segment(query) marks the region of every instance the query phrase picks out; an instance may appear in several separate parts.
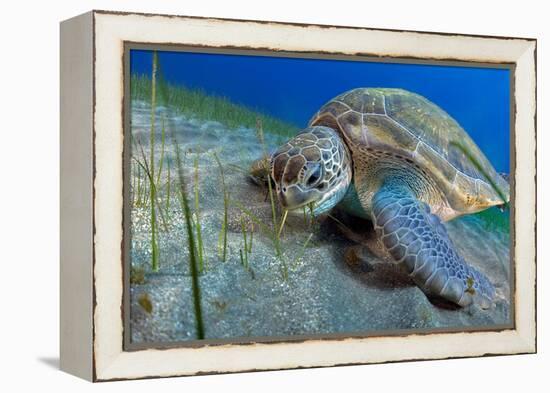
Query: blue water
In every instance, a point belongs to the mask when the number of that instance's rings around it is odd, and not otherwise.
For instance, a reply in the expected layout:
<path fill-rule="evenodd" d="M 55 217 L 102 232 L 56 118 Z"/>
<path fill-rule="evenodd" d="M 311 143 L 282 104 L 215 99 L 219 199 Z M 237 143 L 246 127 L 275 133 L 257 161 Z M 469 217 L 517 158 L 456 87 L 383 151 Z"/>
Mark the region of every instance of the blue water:
<path fill-rule="evenodd" d="M 159 51 L 159 62 L 164 80 L 192 88 L 200 88 L 211 94 L 225 96 L 233 101 L 304 127 L 312 116 L 324 103 L 340 93 L 356 87 L 397 87 L 421 94 L 441 107 L 457 120 L 475 141 L 499 172 L 510 172 L 510 71 L 506 69 L 434 65 L 404 64 L 334 60 L 303 59 L 261 56 L 209 54 Z M 131 50 L 130 65 L 132 73 L 151 74 L 152 52 L 147 50 Z"/>

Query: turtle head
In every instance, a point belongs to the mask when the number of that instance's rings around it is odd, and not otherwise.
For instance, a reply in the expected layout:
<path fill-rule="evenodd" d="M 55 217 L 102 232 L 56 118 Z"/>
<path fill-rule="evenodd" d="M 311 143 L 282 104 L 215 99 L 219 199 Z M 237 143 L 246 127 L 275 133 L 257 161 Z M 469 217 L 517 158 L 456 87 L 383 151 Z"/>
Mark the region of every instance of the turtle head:
<path fill-rule="evenodd" d="M 347 191 L 352 179 L 351 158 L 348 148 L 339 133 L 331 128 L 319 126 L 313 126 L 305 129 L 299 134 L 280 147 L 271 157 L 271 174 L 279 201 L 286 209 L 293 210 L 308 205 L 313 206 L 313 214 L 318 215 L 329 210 L 341 201 Z"/>

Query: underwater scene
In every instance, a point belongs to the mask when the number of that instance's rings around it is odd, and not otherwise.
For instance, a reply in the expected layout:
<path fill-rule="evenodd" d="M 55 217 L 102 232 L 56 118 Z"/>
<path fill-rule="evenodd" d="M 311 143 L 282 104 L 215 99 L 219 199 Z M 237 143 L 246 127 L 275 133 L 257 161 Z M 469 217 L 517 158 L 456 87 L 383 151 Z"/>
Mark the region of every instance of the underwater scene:
<path fill-rule="evenodd" d="M 130 344 L 154 347 L 197 341 L 276 341 L 315 337 L 380 335 L 504 328 L 510 324 L 513 311 L 511 302 L 510 215 L 510 69 L 497 67 L 304 58 L 250 54 L 230 54 L 130 49 L 127 85 L 125 189 L 126 229 L 126 333 Z"/>

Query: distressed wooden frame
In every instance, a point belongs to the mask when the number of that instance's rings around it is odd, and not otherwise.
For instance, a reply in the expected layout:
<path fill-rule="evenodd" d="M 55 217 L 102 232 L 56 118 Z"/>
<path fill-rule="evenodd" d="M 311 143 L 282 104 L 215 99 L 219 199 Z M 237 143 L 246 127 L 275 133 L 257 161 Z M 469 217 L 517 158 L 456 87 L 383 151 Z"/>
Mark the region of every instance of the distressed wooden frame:
<path fill-rule="evenodd" d="M 536 39 L 490 37 L 418 32 L 189 17 L 93 11 L 61 23 L 61 318 L 61 369 L 89 380 L 97 381 L 244 371 L 313 367 L 536 352 Z M 305 55 L 322 54 L 363 56 L 399 59 L 507 64 L 513 66 L 514 129 L 518 132 L 512 142 L 515 155 L 514 182 L 513 204 L 516 212 L 514 216 L 514 256 L 515 263 L 514 324 L 513 328 L 496 331 L 448 332 L 381 337 L 314 338 L 299 342 L 255 343 L 229 343 L 217 345 L 124 351 L 123 342 L 123 277 L 123 145 L 124 109 L 123 56 L 126 42 L 165 45 L 179 45 L 225 49 L 247 49 L 301 53 Z"/>

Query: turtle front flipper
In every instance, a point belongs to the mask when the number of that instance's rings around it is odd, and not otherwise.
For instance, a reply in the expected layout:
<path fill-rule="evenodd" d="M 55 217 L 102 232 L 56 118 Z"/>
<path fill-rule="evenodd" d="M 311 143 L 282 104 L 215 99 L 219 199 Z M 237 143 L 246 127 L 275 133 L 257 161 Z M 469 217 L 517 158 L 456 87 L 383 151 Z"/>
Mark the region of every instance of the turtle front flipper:
<path fill-rule="evenodd" d="M 467 264 L 455 249 L 443 224 L 438 217 L 430 212 L 429 206 L 418 200 L 406 185 L 387 180 L 374 196 L 372 202 L 372 212 L 375 229 L 385 248 L 396 261 L 402 263 L 413 280 L 426 294 L 438 296 L 462 306 L 467 306 L 474 302 L 482 308 L 488 308 L 492 306 L 495 290 L 486 276 Z"/>

